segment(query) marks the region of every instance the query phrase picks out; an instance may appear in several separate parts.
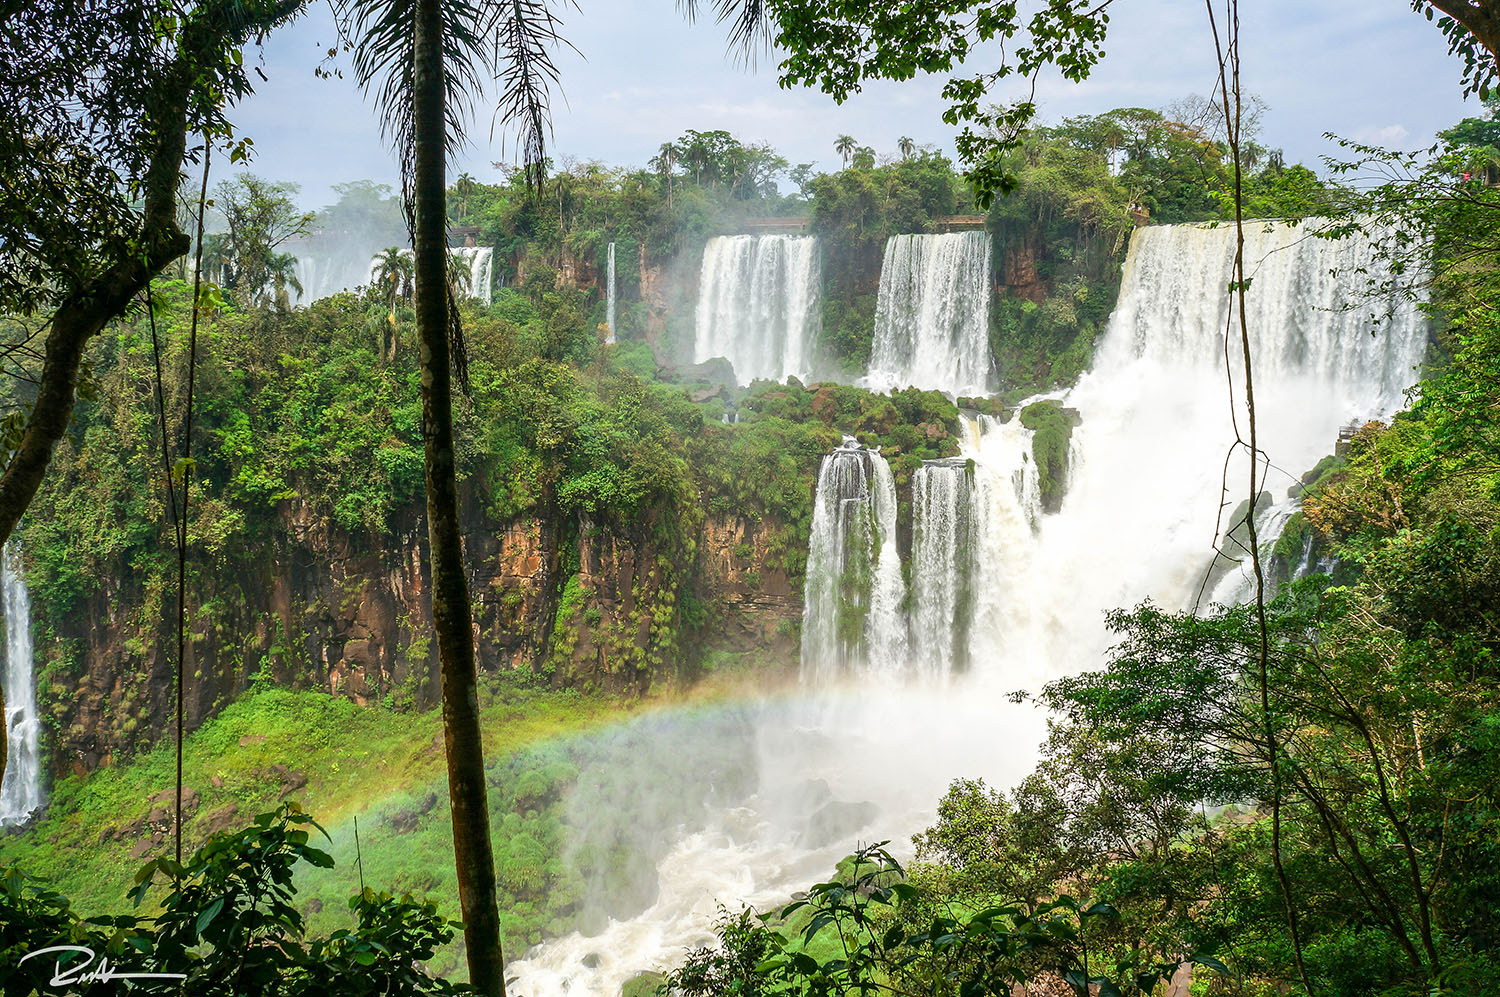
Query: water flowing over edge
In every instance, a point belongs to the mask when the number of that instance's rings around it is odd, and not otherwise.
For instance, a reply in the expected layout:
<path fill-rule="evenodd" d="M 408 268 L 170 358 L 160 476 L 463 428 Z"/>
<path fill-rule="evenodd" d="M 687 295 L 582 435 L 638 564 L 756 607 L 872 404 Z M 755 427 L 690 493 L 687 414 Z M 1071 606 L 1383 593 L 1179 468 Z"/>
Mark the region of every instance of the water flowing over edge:
<path fill-rule="evenodd" d="M 989 312 L 991 292 L 991 242 L 987 231 L 968 231 L 935 235 L 892 235 L 886 243 L 880 276 L 870 366 L 863 383 L 876 390 L 915 386 L 956 395 L 987 395 L 990 383 Z"/>
<path fill-rule="evenodd" d="M 710 238 L 704 247 L 695 314 L 694 364 L 722 356 L 730 362 L 740 385 L 759 379 L 784 380 L 788 377 L 808 378 L 814 366 L 814 351 L 820 325 L 821 270 L 818 243 L 815 237 L 776 235 L 736 235 Z"/>
<path fill-rule="evenodd" d="M 0 826 L 21 822 L 43 803 L 40 774 L 39 740 L 41 725 L 36 705 L 29 593 L 21 573 L 20 559 L 13 545 L 6 544 L 0 557 L 0 591 L 2 595 L 6 639 L 3 677 L 8 754 L 3 780 L 0 784 Z"/>
<path fill-rule="evenodd" d="M 296 259 L 297 280 L 304 290 L 295 300 L 296 304 L 304 306 L 321 299 L 372 282 L 378 253 L 373 252 L 367 257 L 363 253 L 331 255 L 304 250 Z M 493 247 L 449 247 L 448 254 L 464 259 L 469 263 L 470 277 L 469 294 L 487 306 L 492 303 L 493 262 L 494 251 Z M 410 247 L 399 250 L 404 256 L 413 255 Z"/>
<path fill-rule="evenodd" d="M 605 343 L 613 345 L 616 341 L 616 280 L 615 257 L 616 245 L 614 241 L 608 243 L 607 254 L 607 295 L 606 322 L 607 330 Z"/>

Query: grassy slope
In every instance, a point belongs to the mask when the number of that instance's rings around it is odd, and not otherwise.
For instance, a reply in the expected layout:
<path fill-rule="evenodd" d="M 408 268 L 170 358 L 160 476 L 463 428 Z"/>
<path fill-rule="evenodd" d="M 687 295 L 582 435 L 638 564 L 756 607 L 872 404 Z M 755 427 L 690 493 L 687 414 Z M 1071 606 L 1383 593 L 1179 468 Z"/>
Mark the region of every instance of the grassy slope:
<path fill-rule="evenodd" d="M 270 769 L 274 764 L 306 774 L 306 785 L 288 793 L 327 828 L 336 865 L 332 870 L 305 870 L 298 895 L 316 933 L 347 926 L 346 899 L 358 891 L 361 873 L 355 859 L 353 820 L 358 818 L 363 877 L 370 886 L 433 895 L 449 916 L 457 916 L 452 879 L 452 850 L 439 710 L 416 714 L 358 705 L 320 693 L 268 688 L 252 691 L 186 739 L 183 781 L 200 799 L 185 827 L 185 851 L 202 842 L 211 818 L 233 805 L 232 827 L 276 806 L 287 780 Z M 572 926 L 566 898 L 553 882 L 561 860 L 554 790 L 570 776 L 555 747 L 662 706 L 686 701 L 709 702 L 734 696 L 734 678 L 724 678 L 682 695 L 628 701 L 565 691 L 521 691 L 494 684 L 481 692 L 495 841 L 507 940 L 512 952 Z M 75 909 L 87 914 L 124 910 L 134 871 L 149 858 L 171 852 L 171 838 L 140 823 L 170 813 L 175 758 L 169 741 L 129 763 L 62 780 L 53 790 L 45 816 L 27 832 L 0 839 L 0 866 L 13 863 L 74 899 Z M 457 950 L 441 954 L 433 969 L 461 976 Z M 553 802 L 530 802 L 528 794 L 548 795 Z"/>

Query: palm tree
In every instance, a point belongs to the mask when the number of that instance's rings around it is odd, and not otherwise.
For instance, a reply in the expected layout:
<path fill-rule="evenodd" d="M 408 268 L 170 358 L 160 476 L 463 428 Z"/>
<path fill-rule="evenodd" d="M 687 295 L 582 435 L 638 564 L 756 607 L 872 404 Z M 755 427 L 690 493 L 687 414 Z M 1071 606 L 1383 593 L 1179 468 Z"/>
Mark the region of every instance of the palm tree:
<path fill-rule="evenodd" d="M 551 51 L 563 39 L 545 0 L 340 0 L 339 9 L 356 41 L 355 68 L 358 82 L 377 97 L 385 134 L 401 155 L 405 209 L 412 232 L 416 321 L 420 350 L 432 614 L 438 652 L 457 879 L 471 987 L 486 997 L 503 997 L 505 990 L 477 693 L 477 677 L 470 592 L 464 569 L 458 509 L 452 406 L 453 378 L 466 382 L 467 368 L 458 309 L 446 274 L 446 153 L 461 141 L 473 94 L 480 92 L 485 70 L 498 75 L 502 126 L 517 127 L 527 180 L 534 191 L 539 188 L 549 113 L 549 88 L 558 78 Z"/>
<path fill-rule="evenodd" d="M 671 213 L 672 201 L 672 181 L 679 154 L 679 148 L 671 141 L 661 144 L 658 155 L 652 159 L 650 165 L 656 168 L 665 185 L 667 211 Z"/>
<path fill-rule="evenodd" d="M 397 302 L 411 300 L 414 275 L 412 254 L 397 247 L 389 247 L 376 257 L 372 270 L 372 284 L 387 290 L 389 309 L 387 324 L 389 331 L 389 342 L 385 342 L 383 333 L 379 356 L 387 363 L 394 363 L 397 345 Z"/>
<path fill-rule="evenodd" d="M 267 263 L 267 275 L 270 283 L 269 294 L 276 307 L 286 311 L 290 306 L 291 293 L 302 296 L 303 288 L 296 275 L 296 257 L 288 252 L 271 254 Z"/>
<path fill-rule="evenodd" d="M 448 256 L 447 277 L 451 295 L 456 299 L 461 299 L 471 297 L 473 293 L 473 274 L 470 260 L 456 252 L 450 252 Z"/>
<path fill-rule="evenodd" d="M 836 140 L 834 144 L 834 148 L 843 158 L 844 167 L 848 168 L 851 156 L 857 147 L 857 143 L 855 139 L 848 135 L 841 135 Z"/>
<path fill-rule="evenodd" d="M 910 158 L 915 149 L 915 143 L 909 136 L 901 136 L 898 141 L 898 148 L 903 161 Z"/>
<path fill-rule="evenodd" d="M 468 211 L 468 200 L 477 187 L 477 181 L 469 173 L 463 172 L 454 183 L 454 192 L 456 199 L 457 219 L 462 220 L 466 218 Z"/>

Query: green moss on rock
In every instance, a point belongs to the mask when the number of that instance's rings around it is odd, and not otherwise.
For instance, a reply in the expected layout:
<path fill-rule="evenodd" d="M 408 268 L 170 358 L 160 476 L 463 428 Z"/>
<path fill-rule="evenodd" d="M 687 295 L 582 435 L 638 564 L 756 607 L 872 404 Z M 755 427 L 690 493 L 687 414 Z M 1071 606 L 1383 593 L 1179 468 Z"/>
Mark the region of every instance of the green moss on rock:
<path fill-rule="evenodd" d="M 1077 412 L 1063 407 L 1060 402 L 1051 399 L 1034 402 L 1021 410 L 1020 417 L 1022 425 L 1033 432 L 1032 450 L 1038 473 L 1041 502 L 1044 512 L 1053 513 L 1058 511 L 1067 487 L 1067 460 L 1072 431 L 1078 420 Z"/>

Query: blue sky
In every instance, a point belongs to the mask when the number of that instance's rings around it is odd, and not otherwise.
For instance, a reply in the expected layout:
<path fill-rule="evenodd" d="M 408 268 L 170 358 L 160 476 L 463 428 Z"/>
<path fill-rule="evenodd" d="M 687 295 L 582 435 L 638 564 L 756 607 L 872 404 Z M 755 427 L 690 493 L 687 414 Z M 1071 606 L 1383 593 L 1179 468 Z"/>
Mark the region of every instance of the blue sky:
<path fill-rule="evenodd" d="M 880 152 L 893 152 L 901 135 L 951 151 L 952 129 L 941 122 L 940 79 L 880 83 L 840 107 L 816 91 L 778 88 L 773 58 L 750 70 L 725 57 L 724 32 L 713 23 L 686 24 L 672 0 L 579 0 L 581 9 L 565 11 L 564 33 L 579 51 L 559 54 L 564 92 L 554 101 L 555 156 L 642 166 L 663 142 L 689 129 L 725 128 L 746 141 L 769 141 L 791 161 L 837 167 L 833 138 L 845 132 Z M 1323 132 L 1394 145 L 1425 146 L 1435 131 L 1480 109 L 1459 97 L 1459 68 L 1436 27 L 1411 11 L 1408 0 L 1256 0 L 1244 5 L 1242 73 L 1246 89 L 1268 103 L 1262 141 L 1312 165 L 1331 148 Z M 349 79 L 317 80 L 312 71 L 335 37 L 326 3 L 268 41 L 258 62 L 270 80 L 233 117 L 258 150 L 252 169 L 265 177 L 299 183 L 305 207 L 318 208 L 332 200 L 331 184 L 364 178 L 393 183 L 396 169 L 370 105 Z M 1044 78 L 1038 95 L 1047 120 L 1125 106 L 1161 107 L 1190 93 L 1210 94 L 1216 71 L 1204 7 L 1200 0 L 1117 0 L 1104 60 L 1084 85 Z M 495 177 L 491 162 L 502 158 L 502 135 L 489 140 L 489 110 L 480 104 L 470 150 L 449 168 L 452 176 L 466 169 L 482 181 Z"/>

